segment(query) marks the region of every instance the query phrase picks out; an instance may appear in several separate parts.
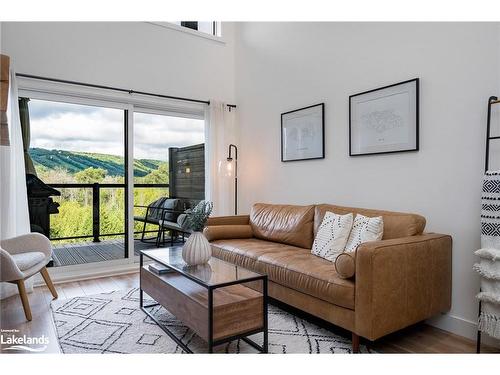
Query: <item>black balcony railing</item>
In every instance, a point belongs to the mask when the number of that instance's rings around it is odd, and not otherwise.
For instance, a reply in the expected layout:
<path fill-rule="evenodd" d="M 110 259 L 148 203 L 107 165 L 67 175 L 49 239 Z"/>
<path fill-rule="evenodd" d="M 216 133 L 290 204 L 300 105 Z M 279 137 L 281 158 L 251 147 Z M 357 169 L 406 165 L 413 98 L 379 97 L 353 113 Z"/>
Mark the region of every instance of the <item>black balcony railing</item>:
<path fill-rule="evenodd" d="M 56 238 L 50 237 L 50 239 L 55 241 L 62 240 L 76 239 L 93 238 L 93 242 L 100 242 L 100 237 L 124 235 L 126 234 L 125 232 L 113 233 L 100 233 L 100 196 L 102 188 L 121 188 L 125 189 L 126 185 L 121 183 L 91 183 L 87 184 L 83 183 L 54 183 L 48 185 L 54 188 L 71 189 L 92 189 L 92 234 L 75 236 L 57 237 Z M 134 184 L 134 188 L 169 188 L 169 184 L 143 184 L 140 183 Z M 134 231 L 134 234 L 144 233 L 142 231 Z M 157 232 L 156 230 L 154 231 L 145 231 L 146 233 L 151 232 Z"/>

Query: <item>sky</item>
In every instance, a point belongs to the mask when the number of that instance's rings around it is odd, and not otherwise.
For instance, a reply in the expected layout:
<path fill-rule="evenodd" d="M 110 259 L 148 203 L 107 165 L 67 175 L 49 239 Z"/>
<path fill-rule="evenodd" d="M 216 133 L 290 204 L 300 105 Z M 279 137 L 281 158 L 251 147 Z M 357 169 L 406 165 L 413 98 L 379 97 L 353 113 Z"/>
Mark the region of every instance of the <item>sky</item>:
<path fill-rule="evenodd" d="M 31 140 L 30 147 L 34 147 L 72 151 L 100 153 L 124 156 L 124 129 L 123 122 L 124 110 L 54 102 L 31 99 L 29 103 L 31 131 Z M 168 160 L 168 147 L 181 147 L 204 142 L 204 121 L 192 119 L 140 113 L 134 113 L 134 159 L 141 159 Z"/>

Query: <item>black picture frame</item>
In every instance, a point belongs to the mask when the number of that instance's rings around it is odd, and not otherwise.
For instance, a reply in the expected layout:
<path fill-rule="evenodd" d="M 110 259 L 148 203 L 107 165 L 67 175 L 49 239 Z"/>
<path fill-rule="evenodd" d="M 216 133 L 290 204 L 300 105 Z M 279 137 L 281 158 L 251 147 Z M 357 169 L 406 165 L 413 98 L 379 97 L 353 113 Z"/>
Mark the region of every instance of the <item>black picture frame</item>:
<path fill-rule="evenodd" d="M 393 84 L 362 92 L 355 94 L 349 96 L 349 156 L 359 156 L 374 155 L 389 154 L 405 152 L 412 152 L 419 151 L 420 146 L 419 142 L 419 127 L 420 129 L 419 121 L 420 117 L 419 113 L 420 109 L 419 99 L 420 93 L 420 78 L 415 78 L 413 79 L 407 80 Z M 352 121 L 352 112 L 353 106 L 352 104 L 353 98 L 372 93 L 377 91 L 381 91 L 403 85 L 407 84 L 415 82 L 415 141 L 414 139 L 415 147 L 410 148 L 388 151 L 373 152 L 357 153 L 353 153 L 353 139 L 352 132 L 353 128 Z"/>
<path fill-rule="evenodd" d="M 282 113 L 281 116 L 281 161 L 284 162 L 302 161 L 307 160 L 316 160 L 325 158 L 325 102 L 308 106 L 294 110 Z M 285 159 L 284 150 L 284 139 L 283 135 L 284 125 L 284 117 L 287 115 L 310 109 L 315 107 L 321 107 L 321 155 L 316 157 L 301 158 L 289 159 Z"/>

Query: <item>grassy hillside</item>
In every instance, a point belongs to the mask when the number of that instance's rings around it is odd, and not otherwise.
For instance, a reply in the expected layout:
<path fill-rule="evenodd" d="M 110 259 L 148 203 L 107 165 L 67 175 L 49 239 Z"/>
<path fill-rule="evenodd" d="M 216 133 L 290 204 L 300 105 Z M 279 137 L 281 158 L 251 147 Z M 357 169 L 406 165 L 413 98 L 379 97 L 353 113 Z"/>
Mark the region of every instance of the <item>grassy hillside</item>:
<path fill-rule="evenodd" d="M 124 158 L 119 156 L 105 154 L 93 153 L 76 152 L 60 150 L 49 150 L 41 148 L 30 148 L 29 152 L 34 162 L 37 169 L 40 168 L 48 170 L 60 168 L 65 169 L 71 174 L 82 171 L 90 167 L 101 168 L 108 171 L 107 174 L 110 176 L 124 176 Z M 159 160 L 145 159 L 134 159 L 134 175 L 137 177 L 144 177 L 154 170 L 157 170 L 161 163 L 165 163 Z"/>

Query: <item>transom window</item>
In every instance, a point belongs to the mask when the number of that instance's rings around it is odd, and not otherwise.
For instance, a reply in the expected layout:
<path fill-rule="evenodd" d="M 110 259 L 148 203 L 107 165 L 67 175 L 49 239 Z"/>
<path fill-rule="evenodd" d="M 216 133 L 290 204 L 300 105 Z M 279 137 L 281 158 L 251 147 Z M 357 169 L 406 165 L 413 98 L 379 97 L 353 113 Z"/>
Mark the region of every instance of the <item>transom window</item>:
<path fill-rule="evenodd" d="M 212 21 L 177 21 L 173 24 L 203 33 L 219 37 L 221 36 L 221 31 L 220 22 Z"/>

